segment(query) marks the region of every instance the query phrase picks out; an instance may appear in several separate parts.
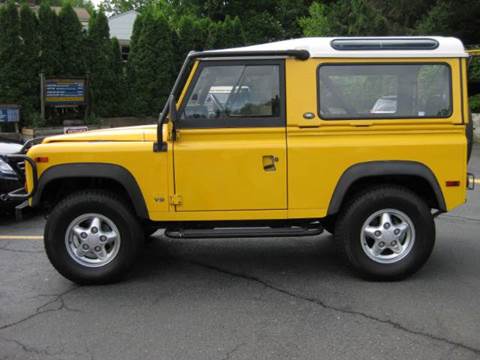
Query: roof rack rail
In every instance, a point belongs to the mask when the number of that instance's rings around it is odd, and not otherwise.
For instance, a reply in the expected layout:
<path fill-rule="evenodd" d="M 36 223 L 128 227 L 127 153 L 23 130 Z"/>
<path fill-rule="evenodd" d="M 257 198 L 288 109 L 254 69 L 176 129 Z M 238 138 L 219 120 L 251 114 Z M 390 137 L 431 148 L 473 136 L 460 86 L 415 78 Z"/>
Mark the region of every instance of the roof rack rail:
<path fill-rule="evenodd" d="M 306 60 L 310 58 L 310 54 L 308 50 L 293 49 L 291 50 L 249 50 L 235 50 L 221 51 L 210 50 L 198 52 L 193 52 L 188 55 L 190 59 L 203 58 L 233 57 L 255 57 L 278 56 L 286 56 L 293 57 L 300 60 Z"/>
<path fill-rule="evenodd" d="M 433 50 L 439 47 L 439 43 L 437 40 L 429 38 L 384 38 L 353 38 L 345 39 L 339 38 L 331 40 L 331 47 L 336 50 L 342 51 L 379 50 Z"/>

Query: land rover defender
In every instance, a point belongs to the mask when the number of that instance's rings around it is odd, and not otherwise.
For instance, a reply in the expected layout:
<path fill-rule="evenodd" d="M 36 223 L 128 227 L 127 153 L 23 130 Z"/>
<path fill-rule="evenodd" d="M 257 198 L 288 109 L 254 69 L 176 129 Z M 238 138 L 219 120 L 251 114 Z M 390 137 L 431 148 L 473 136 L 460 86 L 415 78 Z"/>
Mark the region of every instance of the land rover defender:
<path fill-rule="evenodd" d="M 466 170 L 471 150 L 472 127 L 469 112 L 467 81 L 468 55 L 459 39 L 444 37 L 384 37 L 380 38 L 303 38 L 241 48 L 190 53 L 184 63 L 157 125 L 110 129 L 46 138 L 23 154 L 5 157 L 10 163 L 26 161 L 26 187 L 3 197 L 27 198 L 31 206 L 44 208 L 48 213 L 44 237 L 46 252 L 53 266 L 63 275 L 74 282 L 87 284 L 112 282 L 122 278 L 132 266 L 146 236 L 160 228 L 165 229 L 165 235 L 173 238 L 313 236 L 325 230 L 331 233 L 348 261 L 358 273 L 371 278 L 391 280 L 403 278 L 417 271 L 431 254 L 435 239 L 434 215 L 452 210 L 465 202 L 467 187 L 473 183 Z"/>

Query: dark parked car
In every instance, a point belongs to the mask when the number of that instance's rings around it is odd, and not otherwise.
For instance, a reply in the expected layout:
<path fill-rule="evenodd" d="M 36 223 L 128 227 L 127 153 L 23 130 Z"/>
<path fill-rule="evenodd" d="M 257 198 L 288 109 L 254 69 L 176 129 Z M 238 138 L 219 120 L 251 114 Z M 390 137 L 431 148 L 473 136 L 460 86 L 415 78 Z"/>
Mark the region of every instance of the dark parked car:
<path fill-rule="evenodd" d="M 0 158 L 0 195 L 4 194 L 22 187 L 23 186 L 20 182 L 17 175 L 10 165 Z M 23 145 L 21 142 L 17 142 L 10 140 L 0 138 L 0 154 L 10 154 L 19 152 L 22 149 Z M 0 209 L 12 208 L 22 202 L 13 200 L 5 201 L 0 200 Z"/>

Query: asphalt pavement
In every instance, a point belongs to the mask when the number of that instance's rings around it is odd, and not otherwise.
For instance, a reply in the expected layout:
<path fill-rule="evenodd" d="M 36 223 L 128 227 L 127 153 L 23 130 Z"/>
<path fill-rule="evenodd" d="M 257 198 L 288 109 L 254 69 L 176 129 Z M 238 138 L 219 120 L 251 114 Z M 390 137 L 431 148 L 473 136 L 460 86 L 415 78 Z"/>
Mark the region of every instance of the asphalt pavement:
<path fill-rule="evenodd" d="M 369 282 L 358 278 L 348 270 L 336 253 L 331 235 L 297 238 L 178 240 L 167 239 L 159 232 L 145 248 L 132 274 L 122 283 L 106 286 L 80 287 L 61 277 L 48 262 L 40 239 L 45 221 L 38 215 L 30 215 L 24 222 L 16 222 L 10 217 L 0 218 L 0 359 L 106 359 L 194 359 L 433 359 L 480 359 L 480 189 L 469 193 L 469 204 L 437 219 L 437 243 L 431 258 L 422 270 L 409 279 L 399 282 Z M 470 169 L 480 176 L 480 149 L 476 147 Z"/>

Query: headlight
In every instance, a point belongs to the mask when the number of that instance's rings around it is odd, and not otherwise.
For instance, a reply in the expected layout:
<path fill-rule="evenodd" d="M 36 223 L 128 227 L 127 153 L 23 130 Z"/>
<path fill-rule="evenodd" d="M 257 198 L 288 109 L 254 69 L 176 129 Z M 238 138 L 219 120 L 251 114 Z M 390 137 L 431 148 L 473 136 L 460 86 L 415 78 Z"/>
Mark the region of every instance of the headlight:
<path fill-rule="evenodd" d="M 1 159 L 0 160 L 0 173 L 2 173 L 8 175 L 15 175 L 15 171 L 13 170 L 11 166 Z"/>

